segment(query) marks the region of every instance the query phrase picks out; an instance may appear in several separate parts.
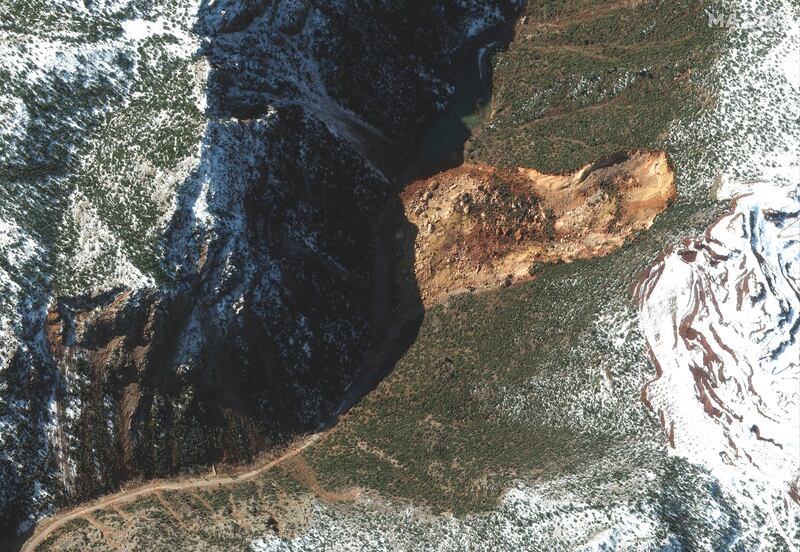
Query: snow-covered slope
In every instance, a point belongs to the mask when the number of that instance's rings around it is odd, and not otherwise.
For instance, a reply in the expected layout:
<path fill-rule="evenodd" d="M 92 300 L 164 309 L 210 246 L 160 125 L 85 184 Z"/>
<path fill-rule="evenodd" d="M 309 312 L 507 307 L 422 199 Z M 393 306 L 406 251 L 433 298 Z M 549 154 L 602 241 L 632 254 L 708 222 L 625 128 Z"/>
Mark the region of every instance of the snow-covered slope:
<path fill-rule="evenodd" d="M 176 182 L 183 179 L 196 158 L 200 113 L 175 100 L 181 96 L 191 103 L 204 94 L 201 77 L 187 89 L 178 90 L 195 65 L 192 56 L 200 42 L 191 31 L 197 3 L 154 2 L 145 7 L 129 2 L 31 1 L 2 3 L 0 13 L 0 293 L 0 528 L 31 525 L 30 513 L 46 511 L 58 500 L 76 465 L 68 450 L 81 440 L 81 406 L 88 402 L 81 392 L 82 377 L 73 370 L 59 372 L 48 359 L 44 325 L 53 294 L 101 292 L 119 284 L 133 288 L 153 283 L 153 273 L 140 261 L 153 255 L 151 244 L 168 217 Z M 148 21 L 170 21 L 169 27 L 148 27 Z M 173 147 L 173 156 L 162 156 L 165 141 Z M 138 215 L 150 206 L 150 219 L 144 220 Z"/>
<path fill-rule="evenodd" d="M 674 452 L 708 468 L 724 482 L 761 481 L 771 490 L 788 491 L 800 468 L 800 226 L 796 223 L 800 214 L 800 184 L 795 188 L 764 185 L 735 201 L 733 209 L 703 235 L 675 247 L 646 274 L 637 291 L 641 305 L 641 323 L 657 368 L 656 378 L 643 389 L 643 400 L 660 415 Z"/>
<path fill-rule="evenodd" d="M 669 451 L 708 469 L 755 519 L 765 512 L 772 516 L 769 523 L 790 547 L 798 545 L 793 523 L 800 508 L 797 485 L 800 474 L 800 199 L 800 79 L 797 72 L 800 55 L 800 29 L 795 8 L 789 2 L 769 2 L 767 11 L 759 2 L 741 2 L 734 6 L 741 25 L 730 30 L 730 44 L 719 64 L 722 83 L 717 110 L 696 124 L 719 130 L 716 155 L 728 165 L 708 187 L 717 198 L 732 198 L 731 208 L 702 235 L 691 237 L 669 250 L 648 270 L 637 287 L 641 328 L 652 354 L 657 375 L 642 389 L 642 399 L 659 417 L 669 440 Z M 781 523 L 775 509 L 788 517 Z"/>

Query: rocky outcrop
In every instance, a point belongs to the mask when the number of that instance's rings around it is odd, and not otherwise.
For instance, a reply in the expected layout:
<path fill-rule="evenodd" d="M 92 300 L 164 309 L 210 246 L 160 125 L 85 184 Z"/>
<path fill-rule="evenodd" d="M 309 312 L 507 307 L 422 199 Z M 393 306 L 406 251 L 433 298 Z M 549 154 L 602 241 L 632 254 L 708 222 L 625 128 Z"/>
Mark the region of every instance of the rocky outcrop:
<path fill-rule="evenodd" d="M 676 192 L 672 168 L 664 152 L 633 151 L 598 161 L 570 174 L 552 175 L 525 168 L 507 169 L 468 164 L 409 185 L 402 194 L 405 213 L 413 227 L 396 231 L 395 239 L 401 244 L 409 232 L 415 235 L 413 257 L 413 278 L 407 273 L 406 280 L 417 282 L 424 304 L 430 304 L 450 293 L 495 287 L 531 278 L 540 265 L 604 255 L 622 245 L 628 236 L 650 227 L 655 217 L 675 199 Z M 404 254 L 398 247 L 398 258 Z"/>

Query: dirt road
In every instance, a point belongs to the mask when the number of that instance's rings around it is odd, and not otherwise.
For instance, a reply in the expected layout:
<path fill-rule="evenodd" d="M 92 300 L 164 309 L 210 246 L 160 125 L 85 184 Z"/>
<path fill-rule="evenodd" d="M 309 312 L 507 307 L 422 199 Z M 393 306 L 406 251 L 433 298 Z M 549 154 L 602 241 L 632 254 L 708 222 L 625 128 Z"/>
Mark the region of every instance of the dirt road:
<path fill-rule="evenodd" d="M 266 471 L 296 456 L 304 450 L 322 439 L 328 432 L 321 432 L 306 437 L 290 447 L 287 451 L 280 455 L 243 473 L 232 475 L 207 476 L 177 481 L 153 481 L 141 487 L 101 498 L 91 503 L 55 515 L 42 521 L 37 527 L 31 538 L 22 545 L 19 552 L 34 552 L 38 546 L 54 531 L 71 521 L 96 511 L 112 506 L 117 506 L 132 502 L 138 498 L 157 492 L 204 488 L 244 481 L 254 478 Z"/>

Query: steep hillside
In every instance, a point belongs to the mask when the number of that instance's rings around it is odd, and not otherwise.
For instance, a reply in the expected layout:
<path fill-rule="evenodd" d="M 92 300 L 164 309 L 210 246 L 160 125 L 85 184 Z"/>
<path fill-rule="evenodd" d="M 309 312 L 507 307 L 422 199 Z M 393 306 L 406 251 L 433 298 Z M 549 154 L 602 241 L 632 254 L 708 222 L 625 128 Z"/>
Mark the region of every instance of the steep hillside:
<path fill-rule="evenodd" d="M 283 313 L 342 307 L 335 288 L 303 295 L 286 286 L 255 288 L 294 302 L 263 323 L 244 282 L 263 282 L 264 270 L 240 271 L 262 241 L 286 255 L 273 265 L 284 282 L 316 283 L 332 250 L 364 270 L 364 231 L 383 238 L 356 296 L 387 286 L 367 316 L 355 297 L 338 313 L 368 322 L 369 342 L 378 341 L 375 320 L 391 321 L 384 330 L 414 339 L 409 347 L 358 349 L 369 362 L 394 366 L 378 384 L 327 430 L 299 440 L 277 461 L 262 458 L 239 480 L 220 471 L 112 496 L 37 533 L 38 550 L 146 551 L 469 550 L 691 551 L 792 550 L 800 547 L 798 379 L 798 179 L 800 123 L 800 26 L 793 1 L 558 0 L 526 3 L 508 48 L 476 43 L 477 73 L 493 74 L 494 89 L 463 97 L 461 85 L 417 145 L 437 151 L 417 158 L 397 181 L 417 180 L 374 212 L 371 198 L 360 213 L 379 225 L 345 223 L 353 232 L 331 236 L 280 231 L 291 221 L 308 221 L 301 209 L 263 229 L 248 217 L 293 197 L 286 185 L 273 197 L 237 194 L 249 174 L 236 162 L 263 142 L 237 139 L 269 124 L 319 140 L 312 120 L 335 135 L 324 146 L 348 170 L 365 158 L 374 160 L 365 172 L 391 176 L 414 141 L 401 137 L 425 126 L 397 115 L 410 89 L 398 82 L 402 95 L 382 97 L 374 82 L 395 82 L 358 52 L 384 34 L 393 51 L 412 46 L 391 37 L 422 12 L 414 59 L 431 59 L 432 12 L 409 2 L 405 13 L 366 3 L 348 3 L 351 15 L 381 14 L 394 22 L 339 22 L 325 3 L 284 2 L 277 43 L 281 50 L 305 33 L 313 14 L 359 38 L 350 45 L 322 32 L 318 55 L 356 58 L 365 78 L 350 75 L 344 61 L 319 77 L 344 111 L 314 96 L 302 106 L 295 95 L 313 75 L 293 48 L 280 87 L 270 88 L 266 109 L 244 53 L 238 58 L 204 41 L 208 59 L 230 58 L 232 73 L 248 76 L 238 87 L 211 71 L 209 105 L 225 114 L 196 161 L 203 175 L 224 167 L 235 199 L 227 198 L 217 179 L 193 177 L 178 199 L 159 269 L 160 284 L 43 302 L 42 342 L 65 367 L 77 356 L 88 360 L 88 382 L 101 366 L 147 366 L 131 397 L 156 407 L 140 426 L 156 436 L 145 454 L 142 465 L 190 437 L 162 425 L 154 412 L 183 412 L 181 389 L 213 390 L 204 401 L 227 408 L 232 395 L 252 396 L 204 361 L 179 364 L 174 379 L 160 378 L 196 342 L 201 359 L 238 358 L 253 342 L 226 339 L 254 321 L 287 338 L 274 355 L 318 349 L 310 335 L 291 334 Z M 229 10 L 224 22 L 235 34 L 262 20 L 257 7 Z M 328 157 L 301 141 L 291 155 L 322 167 L 314 181 L 329 182 Z M 495 17 L 471 10 L 461 34 L 494 41 L 493 33 L 479 32 Z M 313 243 L 323 256 L 312 272 L 294 258 Z M 296 164 L 279 164 L 281 177 L 322 193 L 299 175 Z M 228 289 L 248 318 L 225 315 Z M 328 349 L 333 388 L 342 362 Z M 242 427 L 236 423 L 199 420 L 198 428 Z M 316 357 L 311 379 L 328 370 L 328 359 Z M 505 283 L 518 258 L 526 276 Z M 316 206 L 341 208 L 336 191 Z M 357 395 L 375 381 L 351 377 Z M 731 13 L 742 25 L 711 25 Z M 449 293 L 486 283 L 484 293 Z M 240 256 L 228 256 L 218 240 L 226 239 Z M 431 175 L 463 157 L 468 164 Z M 343 407 L 322 398 L 319 409 Z M 271 164 L 282 158 L 267 147 Z"/>
<path fill-rule="evenodd" d="M 67 179 L 74 191 L 64 199 L 64 239 L 56 231 L 40 239 L 59 262 L 56 273 L 42 265 L 43 278 L 19 293 L 12 332 L 15 343 L 0 374 L 3 455 L 0 459 L 0 526 L 6 535 L 58 504 L 89 498 L 134 477 L 154 477 L 221 462 L 243 462 L 296 433 L 319 428 L 355 398 L 375 367 L 365 362 L 385 339 L 385 271 L 375 257 L 374 226 L 409 159 L 407 153 L 430 120 L 448 102 L 456 69 L 478 33 L 513 16 L 513 3 L 453 0 L 422 6 L 418 3 L 207 2 L 170 32 L 169 9 L 131 5 L 88 9 L 86 21 L 102 20 L 109 28 L 98 37 L 91 25 L 73 30 L 120 52 L 120 65 L 139 75 L 129 88 L 110 86 L 122 107 L 99 119 L 75 145 L 77 171 Z M 205 119 L 196 136 L 196 155 L 177 161 L 183 170 L 163 171 L 179 154 L 163 150 L 181 146 L 166 127 L 151 142 L 136 129 L 168 116 L 182 100 L 157 97 L 163 90 L 142 86 L 139 80 L 152 56 L 166 58 L 185 35 L 196 75 L 207 89 L 191 117 Z M 154 41 L 155 51 L 127 49 L 128 41 Z M 55 102 L 69 92 L 67 86 L 49 91 Z M 53 138 L 28 134 L 34 145 Z M 56 52 L 52 71 L 64 73 Z"/>

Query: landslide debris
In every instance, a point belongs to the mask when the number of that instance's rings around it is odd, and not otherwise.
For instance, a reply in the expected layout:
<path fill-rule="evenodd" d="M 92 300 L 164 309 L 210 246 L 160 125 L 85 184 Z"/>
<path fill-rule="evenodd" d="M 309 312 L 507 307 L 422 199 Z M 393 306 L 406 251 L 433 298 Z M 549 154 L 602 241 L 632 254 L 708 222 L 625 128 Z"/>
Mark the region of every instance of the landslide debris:
<path fill-rule="evenodd" d="M 409 239 L 410 227 L 394 231 L 396 257 L 413 254 L 413 262 L 403 262 L 415 273 L 403 275 L 405 281 L 416 280 L 424 305 L 429 306 L 449 294 L 497 287 L 532 278 L 542 264 L 589 258 L 604 255 L 621 246 L 628 237 L 651 226 L 655 217 L 675 199 L 674 173 L 666 153 L 659 151 L 627 151 L 605 158 L 567 174 L 546 174 L 530 168 L 498 168 L 481 164 L 467 164 L 411 184 L 400 194 L 405 214 L 416 230 L 413 249 L 400 245 Z"/>

